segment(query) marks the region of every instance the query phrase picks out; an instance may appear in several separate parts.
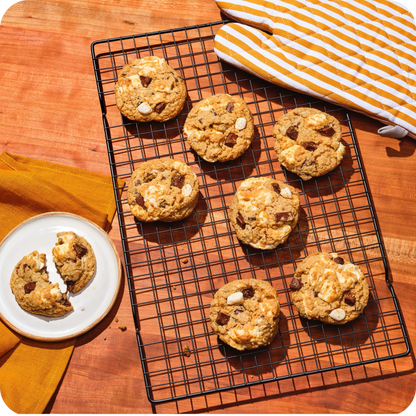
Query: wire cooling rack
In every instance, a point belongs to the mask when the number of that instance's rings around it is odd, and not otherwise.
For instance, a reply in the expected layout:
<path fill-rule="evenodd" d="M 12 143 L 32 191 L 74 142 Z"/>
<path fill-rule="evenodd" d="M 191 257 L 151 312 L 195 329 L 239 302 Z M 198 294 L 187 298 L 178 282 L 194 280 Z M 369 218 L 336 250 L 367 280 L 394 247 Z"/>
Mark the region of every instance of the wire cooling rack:
<path fill-rule="evenodd" d="M 352 125 L 345 110 L 275 86 L 219 61 L 214 51 L 214 35 L 224 22 L 98 41 L 91 44 L 92 56 L 115 195 L 131 303 L 148 397 L 151 402 L 162 402 L 391 359 L 408 354 L 410 349 L 398 303 L 387 272 L 387 263 Z M 350 324 L 333 326 L 301 319 L 291 303 L 289 285 L 299 261 L 317 251 L 335 252 L 360 266 L 369 282 L 370 300 L 363 314 Z M 265 279 L 277 290 L 281 307 L 280 331 L 270 346 L 251 351 L 239 352 L 224 344 L 212 332 L 208 320 L 210 304 L 216 290 L 226 283 L 243 278 Z M 286 243 L 273 250 L 261 251 L 239 243 L 228 219 L 228 207 L 239 184 L 249 176 L 270 176 L 288 183 L 299 191 L 301 202 L 299 222 Z M 279 116 L 298 106 L 309 106 L 331 113 L 342 123 L 342 141 L 348 150 L 340 167 L 322 177 L 305 182 L 281 167 L 273 150 L 272 128 Z M 186 161 L 198 177 L 200 185 L 199 201 L 193 214 L 184 220 L 172 223 L 139 223 L 131 214 L 125 197 L 130 175 L 140 163 L 161 157 L 170 157 Z M 188 97 L 182 112 L 174 119 L 164 123 L 137 123 L 122 117 L 115 104 L 114 86 L 123 64 L 148 55 L 161 56 L 181 74 L 187 85 Z M 216 93 L 239 95 L 246 101 L 254 116 L 255 137 L 250 148 L 237 160 L 226 163 L 207 163 L 194 153 L 184 138 L 182 129 L 187 115 L 196 102 Z M 126 180 L 126 186 L 118 188 L 117 179 Z"/>

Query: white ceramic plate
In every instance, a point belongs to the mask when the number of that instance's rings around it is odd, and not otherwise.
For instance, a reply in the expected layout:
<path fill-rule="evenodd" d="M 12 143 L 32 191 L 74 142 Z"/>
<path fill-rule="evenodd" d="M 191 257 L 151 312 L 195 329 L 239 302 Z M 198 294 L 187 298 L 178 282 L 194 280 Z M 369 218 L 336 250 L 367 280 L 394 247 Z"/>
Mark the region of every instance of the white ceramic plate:
<path fill-rule="evenodd" d="M 22 223 L 9 233 L 0 245 L 0 316 L 7 325 L 22 335 L 34 339 L 45 341 L 60 341 L 77 336 L 88 331 L 103 319 L 110 310 L 116 299 L 120 287 L 121 277 L 121 263 L 116 249 L 106 233 L 99 227 L 90 221 L 72 214 L 60 212 L 44 214 L 34 217 Z M 96 258 L 96 272 L 85 288 L 76 294 L 69 294 L 69 299 L 75 310 L 62 317 L 50 317 L 32 314 L 22 309 L 18 304 L 10 288 L 10 280 L 13 269 L 22 258 L 35 250 L 46 254 L 49 279 L 52 283 L 58 282 L 62 291 L 66 292 L 66 287 L 59 275 L 52 260 L 52 249 L 57 241 L 56 234 L 62 231 L 72 231 L 85 238 L 92 245 Z"/>

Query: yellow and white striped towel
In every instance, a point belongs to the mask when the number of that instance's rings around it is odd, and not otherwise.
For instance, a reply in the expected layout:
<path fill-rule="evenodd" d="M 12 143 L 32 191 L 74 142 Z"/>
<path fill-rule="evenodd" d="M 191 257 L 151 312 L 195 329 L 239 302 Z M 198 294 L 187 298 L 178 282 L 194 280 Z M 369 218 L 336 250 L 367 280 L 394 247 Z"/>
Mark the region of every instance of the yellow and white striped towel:
<path fill-rule="evenodd" d="M 380 135 L 399 138 L 407 135 L 416 139 L 416 29 L 413 17 L 408 9 L 393 0 L 215 0 L 224 13 L 240 23 L 229 23 L 220 28 L 215 37 L 215 52 L 223 60 L 277 85 L 331 102 L 374 118 L 387 125 L 378 130 Z"/>

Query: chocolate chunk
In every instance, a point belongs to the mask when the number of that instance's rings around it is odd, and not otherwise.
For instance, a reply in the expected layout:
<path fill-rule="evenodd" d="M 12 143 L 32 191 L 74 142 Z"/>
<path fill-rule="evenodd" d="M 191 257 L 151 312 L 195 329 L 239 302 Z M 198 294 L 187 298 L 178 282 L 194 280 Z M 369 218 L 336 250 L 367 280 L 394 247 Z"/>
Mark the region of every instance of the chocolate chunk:
<path fill-rule="evenodd" d="M 233 134 L 235 133 L 230 133 L 227 137 L 224 144 L 229 147 L 233 147 L 236 144 L 237 140 L 237 135 Z"/>
<path fill-rule="evenodd" d="M 172 178 L 171 181 L 171 186 L 178 187 L 176 188 L 181 188 L 184 186 L 185 176 L 184 176 L 179 173 L 175 173 Z"/>
<path fill-rule="evenodd" d="M 154 173 L 148 172 L 147 171 L 143 178 L 143 182 L 146 183 L 150 182 L 151 181 L 157 177 L 157 174 L 153 172 Z"/>
<path fill-rule="evenodd" d="M 275 192 L 278 194 L 280 194 L 281 188 L 280 190 L 280 185 L 277 183 L 273 183 L 272 186 L 273 187 Z"/>
<path fill-rule="evenodd" d="M 143 86 L 146 87 L 149 85 L 152 80 L 152 78 L 145 76 L 140 76 L 140 80 Z"/>
<path fill-rule="evenodd" d="M 347 291 L 349 292 L 344 293 L 344 297 L 345 303 L 346 303 L 351 306 L 353 306 L 355 303 L 355 297 L 351 291 Z"/>
<path fill-rule="evenodd" d="M 290 289 L 293 291 L 297 291 L 301 289 L 303 285 L 301 279 L 297 278 L 293 278 L 290 284 Z"/>
<path fill-rule="evenodd" d="M 63 305 L 66 306 L 71 306 L 71 305 L 70 301 L 66 300 L 64 300 Z"/>
<path fill-rule="evenodd" d="M 84 245 L 76 243 L 74 246 L 74 249 L 76 253 L 76 255 L 79 259 L 83 257 L 87 252 L 87 247 L 84 246 Z"/>
<path fill-rule="evenodd" d="M 221 312 L 217 315 L 216 322 L 219 325 L 226 325 L 228 322 L 230 318 L 229 316 Z"/>
<path fill-rule="evenodd" d="M 334 262 L 340 265 L 343 265 L 344 263 L 344 259 L 339 257 L 335 257 L 337 258 L 334 258 Z"/>
<path fill-rule="evenodd" d="M 294 218 L 293 217 L 291 212 L 278 212 L 280 213 L 275 213 L 275 218 L 276 222 L 281 222 L 281 221 L 285 222 L 290 221 Z"/>
<path fill-rule="evenodd" d="M 232 312 L 236 315 L 238 315 L 240 313 L 244 312 L 244 308 L 239 306 Z"/>
<path fill-rule="evenodd" d="M 144 198 L 142 197 L 143 196 L 139 194 L 136 198 L 136 202 L 140 207 L 145 208 L 145 205 Z"/>
<path fill-rule="evenodd" d="M 237 224 L 241 227 L 239 228 L 245 229 L 246 224 L 242 215 L 239 213 L 236 218 Z"/>
<path fill-rule="evenodd" d="M 232 102 L 228 103 L 228 104 L 226 108 L 226 112 L 227 110 L 230 114 L 234 109 L 234 104 L 235 103 Z"/>
<path fill-rule="evenodd" d="M 166 103 L 159 103 L 155 106 L 154 111 L 159 114 L 165 109 L 166 105 Z"/>
<path fill-rule="evenodd" d="M 330 137 L 331 136 L 335 134 L 335 130 L 331 126 L 327 126 L 323 128 L 318 130 L 318 132 L 322 135 Z"/>
<path fill-rule="evenodd" d="M 67 287 L 67 290 L 70 291 L 72 290 L 76 282 L 71 280 L 66 280 L 65 283 Z"/>
<path fill-rule="evenodd" d="M 34 282 L 30 282 L 26 284 L 25 283 L 24 288 L 25 294 L 29 294 L 30 293 L 35 289 L 36 285 L 36 283 Z"/>
<path fill-rule="evenodd" d="M 286 134 L 287 135 L 294 140 L 296 140 L 298 137 L 298 128 L 297 130 L 296 126 L 291 126 L 287 129 Z"/>
<path fill-rule="evenodd" d="M 309 151 L 313 151 L 319 146 L 315 143 L 313 142 L 307 142 L 303 144 L 304 148 Z"/>
<path fill-rule="evenodd" d="M 253 287 L 249 286 L 242 290 L 243 296 L 246 299 L 251 298 L 253 297 L 255 293 L 255 289 Z"/>

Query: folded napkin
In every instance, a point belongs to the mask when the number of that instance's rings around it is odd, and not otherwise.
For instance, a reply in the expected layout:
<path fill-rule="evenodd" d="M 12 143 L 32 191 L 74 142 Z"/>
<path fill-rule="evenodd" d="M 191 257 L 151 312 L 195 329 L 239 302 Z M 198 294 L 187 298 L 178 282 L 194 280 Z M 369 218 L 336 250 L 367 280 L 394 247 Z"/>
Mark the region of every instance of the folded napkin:
<path fill-rule="evenodd" d="M 378 130 L 379 135 L 400 138 L 408 135 L 416 140 L 416 67 L 414 58 L 416 49 L 416 24 L 409 10 L 393 0 L 353 0 L 347 1 L 329 0 L 215 0 L 224 13 L 238 22 L 224 25 L 216 34 L 214 48 L 218 56 L 225 61 L 270 82 L 289 89 L 310 95 L 364 114 L 378 120 L 386 125 Z"/>
<path fill-rule="evenodd" d="M 23 221 L 33 216 L 48 212 L 67 212 L 79 215 L 93 222 L 108 232 L 115 213 L 116 208 L 111 177 L 53 163 L 41 161 L 10 154 L 4 152 L 0 157 L 0 242 L 12 230 Z M 42 342 L 28 339 L 14 332 L 0 321 L 0 390 L 3 400 L 10 409 L 17 413 L 42 413 L 56 389 L 69 362 L 75 343 L 75 339 L 59 342 Z M 125 183 L 119 180 L 118 187 L 122 187 Z"/>

